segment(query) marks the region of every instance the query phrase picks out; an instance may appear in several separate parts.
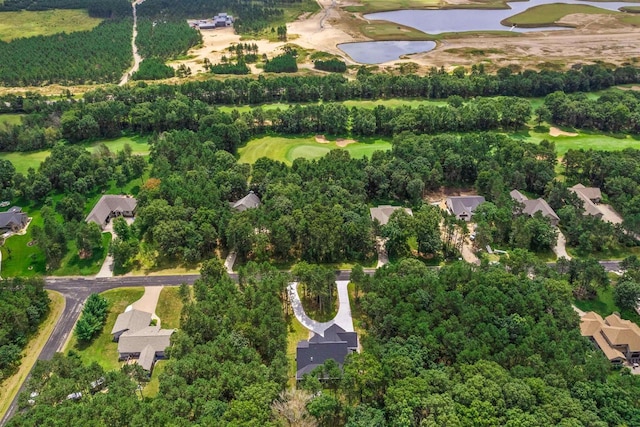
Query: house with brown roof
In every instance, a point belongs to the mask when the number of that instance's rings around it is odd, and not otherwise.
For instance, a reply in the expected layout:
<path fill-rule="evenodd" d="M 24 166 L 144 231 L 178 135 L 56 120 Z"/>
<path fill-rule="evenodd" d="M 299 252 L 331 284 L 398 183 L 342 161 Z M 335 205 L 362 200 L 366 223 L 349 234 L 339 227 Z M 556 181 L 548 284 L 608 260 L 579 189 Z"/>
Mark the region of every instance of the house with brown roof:
<path fill-rule="evenodd" d="M 0 213 L 0 233 L 11 232 L 18 232 L 26 226 L 28 222 L 28 218 L 26 214 L 22 210 L 20 207 L 14 206 L 9 209 L 8 211 Z"/>
<path fill-rule="evenodd" d="M 540 212 L 542 216 L 549 219 L 552 226 L 557 226 L 559 222 L 559 217 L 544 199 L 540 198 L 532 200 L 517 190 L 512 190 L 510 194 L 513 200 L 519 205 L 518 209 L 520 213 L 529 215 L 530 216 L 534 216 L 536 212 Z"/>
<path fill-rule="evenodd" d="M 602 194 L 600 189 L 595 187 L 586 187 L 579 183 L 568 189 L 570 191 L 577 195 L 580 200 L 582 200 L 584 209 L 584 215 L 591 215 L 599 218 L 603 218 L 603 213 L 597 205 L 602 200 Z"/>
<path fill-rule="evenodd" d="M 134 217 L 137 206 L 137 200 L 131 196 L 115 195 L 103 195 L 96 204 L 85 220 L 87 222 L 96 222 L 102 229 L 106 226 L 112 218 L 119 217 Z"/>
<path fill-rule="evenodd" d="M 170 338 L 175 329 L 161 329 L 160 326 L 151 325 L 151 320 L 152 314 L 138 310 L 132 309 L 120 314 L 116 320 L 111 332 L 114 341 L 118 342 L 118 346 L 119 360 L 124 360 L 137 359 L 136 362 L 144 369 L 150 372 L 156 360 L 164 358 L 165 354 L 165 349 L 170 346 Z"/>
<path fill-rule="evenodd" d="M 600 315 L 594 312 L 588 312 L 581 319 L 581 323 L 580 327 L 582 336 L 589 337 L 594 344 L 600 349 L 611 362 L 616 364 L 629 363 L 636 363 L 640 362 L 640 327 L 629 320 L 621 319 L 617 313 L 612 314 L 603 319 Z"/>
<path fill-rule="evenodd" d="M 381 205 L 379 206 L 370 208 L 370 213 L 372 221 L 378 221 L 380 225 L 386 225 L 388 222 L 391 215 L 397 210 L 403 209 L 408 215 L 412 216 L 413 214 L 411 208 L 404 208 L 399 206 Z"/>

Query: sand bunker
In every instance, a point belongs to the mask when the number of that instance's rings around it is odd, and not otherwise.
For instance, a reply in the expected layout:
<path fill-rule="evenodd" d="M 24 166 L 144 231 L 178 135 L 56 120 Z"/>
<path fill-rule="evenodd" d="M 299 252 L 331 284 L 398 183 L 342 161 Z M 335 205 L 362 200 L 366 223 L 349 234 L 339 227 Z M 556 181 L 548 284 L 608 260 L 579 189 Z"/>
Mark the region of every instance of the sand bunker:
<path fill-rule="evenodd" d="M 322 144 L 328 144 L 329 142 L 324 135 L 315 135 L 315 141 Z"/>
<path fill-rule="evenodd" d="M 569 136 L 571 137 L 578 136 L 578 133 L 572 132 L 566 132 L 556 127 L 550 127 L 549 134 L 549 135 L 554 137 L 561 136 Z"/>
<path fill-rule="evenodd" d="M 639 86 L 633 85 L 635 86 L 628 87 L 618 86 L 617 89 L 624 90 L 640 91 L 640 86 Z"/>
<path fill-rule="evenodd" d="M 350 139 L 346 139 L 338 138 L 336 141 L 336 145 L 341 148 L 343 148 L 350 144 L 358 142 L 356 140 Z"/>

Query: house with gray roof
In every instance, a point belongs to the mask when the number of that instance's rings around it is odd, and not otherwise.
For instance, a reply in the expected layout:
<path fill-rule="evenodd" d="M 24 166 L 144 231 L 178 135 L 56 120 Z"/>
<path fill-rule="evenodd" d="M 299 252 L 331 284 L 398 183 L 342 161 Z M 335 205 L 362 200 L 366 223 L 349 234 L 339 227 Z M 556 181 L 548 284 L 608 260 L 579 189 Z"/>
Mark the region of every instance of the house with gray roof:
<path fill-rule="evenodd" d="M 137 362 L 144 370 L 151 371 L 156 360 L 164 358 L 166 348 L 170 346 L 170 338 L 175 329 L 161 329 L 160 326 L 151 325 L 151 320 L 152 314 L 138 310 L 132 309 L 120 314 L 116 320 L 111 332 L 114 341 L 118 342 L 118 346 L 119 360 L 137 359 Z"/>
<path fill-rule="evenodd" d="M 341 368 L 347 355 L 356 351 L 358 347 L 358 340 L 356 332 L 347 332 L 341 327 L 336 324 L 334 324 L 324 331 L 324 335 L 316 334 L 309 340 L 305 340 L 298 342 L 296 354 L 296 379 L 301 380 L 305 374 L 309 373 L 322 364 L 327 360 L 333 359 Z"/>
<path fill-rule="evenodd" d="M 559 218 L 555 212 L 544 199 L 540 198 L 532 200 L 517 190 L 512 190 L 510 194 L 513 200 L 520 205 L 519 209 L 521 213 L 533 216 L 538 212 L 540 212 L 542 216 L 549 219 L 552 226 L 557 226 L 559 222 Z"/>
<path fill-rule="evenodd" d="M 96 222 L 102 229 L 106 226 L 112 218 L 119 217 L 134 217 L 137 204 L 137 200 L 131 196 L 115 195 L 103 195 L 86 218 L 85 222 Z"/>
<path fill-rule="evenodd" d="M 466 221 L 470 221 L 476 208 L 481 204 L 485 202 L 485 198 L 482 196 L 453 196 L 446 199 L 446 204 L 448 211 L 458 219 Z"/>
<path fill-rule="evenodd" d="M 584 209 L 584 215 L 591 215 L 601 219 L 604 215 L 603 213 L 597 205 L 601 200 L 602 194 L 599 188 L 593 187 L 586 187 L 579 183 L 568 189 L 570 191 L 577 195 L 580 200 L 582 200 Z"/>
<path fill-rule="evenodd" d="M 246 196 L 239 200 L 235 202 L 231 202 L 230 205 L 232 208 L 241 212 L 250 209 L 259 207 L 262 204 L 260 199 L 252 190 Z"/>
<path fill-rule="evenodd" d="M 28 218 L 26 214 L 22 210 L 20 207 L 14 206 L 9 209 L 8 211 L 0 213 L 0 233 L 11 232 L 18 232 L 26 226 L 28 222 Z"/>
<path fill-rule="evenodd" d="M 413 215 L 411 208 L 404 208 L 399 206 L 381 205 L 379 206 L 370 208 L 370 213 L 372 221 L 376 221 L 377 220 L 380 225 L 386 225 L 388 222 L 391 215 L 397 210 L 403 209 L 408 215 Z"/>

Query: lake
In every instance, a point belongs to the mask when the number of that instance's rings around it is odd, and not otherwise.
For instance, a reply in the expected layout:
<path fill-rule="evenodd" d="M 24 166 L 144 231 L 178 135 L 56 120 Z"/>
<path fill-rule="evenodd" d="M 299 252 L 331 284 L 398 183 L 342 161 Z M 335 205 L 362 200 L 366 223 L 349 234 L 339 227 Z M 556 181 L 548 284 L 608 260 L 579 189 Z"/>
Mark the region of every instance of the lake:
<path fill-rule="evenodd" d="M 376 64 L 394 60 L 399 58 L 403 55 L 425 52 L 427 52 L 435 48 L 435 42 L 429 41 L 374 41 L 368 42 L 344 43 L 337 46 L 355 61 L 364 64 Z"/>
<path fill-rule="evenodd" d="M 568 29 L 564 27 L 520 28 L 510 28 L 502 25 L 501 21 L 535 6 L 556 3 L 590 5 L 603 9 L 616 10 L 622 7 L 635 5 L 634 3 L 624 2 L 597 2 L 577 0 L 536 0 L 534 1 L 519 1 L 509 3 L 510 9 L 464 9 L 400 10 L 396 11 L 367 14 L 363 18 L 370 20 L 384 20 L 415 28 L 429 34 L 437 34 L 451 32 L 490 31 L 513 31 L 524 32 L 563 29 Z"/>

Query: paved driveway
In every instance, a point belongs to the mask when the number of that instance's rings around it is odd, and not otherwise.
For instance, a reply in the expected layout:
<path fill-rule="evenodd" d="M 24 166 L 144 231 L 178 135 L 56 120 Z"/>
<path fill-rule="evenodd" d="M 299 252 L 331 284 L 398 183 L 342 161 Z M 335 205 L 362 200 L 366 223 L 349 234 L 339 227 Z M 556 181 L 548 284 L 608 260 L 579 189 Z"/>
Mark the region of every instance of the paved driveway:
<path fill-rule="evenodd" d="M 288 286 L 288 290 L 291 303 L 295 315 L 299 322 L 304 326 L 311 331 L 320 335 L 324 336 L 324 331 L 334 324 L 336 324 L 348 332 L 353 332 L 354 330 L 350 306 L 347 286 L 350 281 L 336 281 L 339 303 L 339 308 L 335 318 L 327 322 L 318 322 L 308 317 L 303 308 L 297 289 L 298 283 L 294 282 Z"/>

